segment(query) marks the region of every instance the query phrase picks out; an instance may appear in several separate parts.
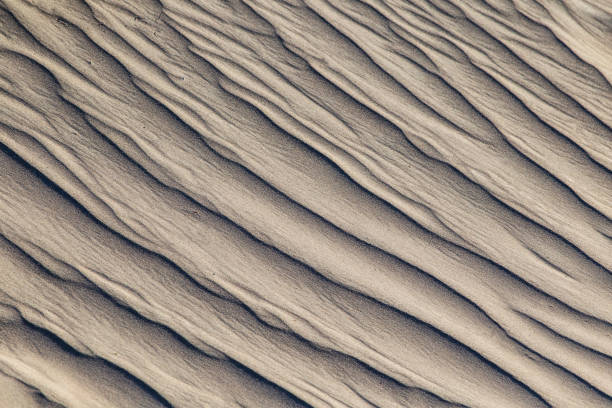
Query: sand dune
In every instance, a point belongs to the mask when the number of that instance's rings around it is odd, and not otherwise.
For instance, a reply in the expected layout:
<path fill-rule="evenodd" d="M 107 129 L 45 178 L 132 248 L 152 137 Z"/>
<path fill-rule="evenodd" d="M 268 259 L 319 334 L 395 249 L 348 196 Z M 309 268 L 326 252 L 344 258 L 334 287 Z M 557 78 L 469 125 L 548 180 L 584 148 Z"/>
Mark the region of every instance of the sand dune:
<path fill-rule="evenodd" d="M 591 0 L 0 0 L 0 405 L 10 407 L 612 407 L 612 6 Z"/>

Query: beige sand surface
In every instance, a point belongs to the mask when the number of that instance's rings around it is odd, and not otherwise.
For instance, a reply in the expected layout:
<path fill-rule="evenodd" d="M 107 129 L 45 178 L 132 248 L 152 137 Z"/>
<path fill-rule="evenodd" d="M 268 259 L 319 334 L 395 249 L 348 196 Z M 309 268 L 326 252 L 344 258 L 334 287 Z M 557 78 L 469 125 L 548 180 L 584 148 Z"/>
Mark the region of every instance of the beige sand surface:
<path fill-rule="evenodd" d="M 573 407 L 612 407 L 612 6 L 601 0 L 0 0 L 0 408 L 59 407 Z"/>

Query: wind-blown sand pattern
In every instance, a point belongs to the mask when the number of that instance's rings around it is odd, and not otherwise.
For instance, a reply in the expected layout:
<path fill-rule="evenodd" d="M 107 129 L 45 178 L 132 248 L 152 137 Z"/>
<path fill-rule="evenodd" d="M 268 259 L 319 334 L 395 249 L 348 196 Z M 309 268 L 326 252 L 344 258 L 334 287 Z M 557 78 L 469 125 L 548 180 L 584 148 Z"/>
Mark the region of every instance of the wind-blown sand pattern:
<path fill-rule="evenodd" d="M 186 407 L 612 407 L 612 4 L 599 0 L 0 0 L 0 406 L 9 408 Z"/>

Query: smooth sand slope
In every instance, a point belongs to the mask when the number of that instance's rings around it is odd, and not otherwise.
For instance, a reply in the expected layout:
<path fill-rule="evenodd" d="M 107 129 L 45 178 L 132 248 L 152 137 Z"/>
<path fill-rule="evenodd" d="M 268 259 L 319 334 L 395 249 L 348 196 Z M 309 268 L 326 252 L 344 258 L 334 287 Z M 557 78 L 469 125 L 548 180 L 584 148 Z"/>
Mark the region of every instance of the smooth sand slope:
<path fill-rule="evenodd" d="M 0 407 L 310 407 L 612 407 L 612 7 L 602 0 L 0 0 Z"/>

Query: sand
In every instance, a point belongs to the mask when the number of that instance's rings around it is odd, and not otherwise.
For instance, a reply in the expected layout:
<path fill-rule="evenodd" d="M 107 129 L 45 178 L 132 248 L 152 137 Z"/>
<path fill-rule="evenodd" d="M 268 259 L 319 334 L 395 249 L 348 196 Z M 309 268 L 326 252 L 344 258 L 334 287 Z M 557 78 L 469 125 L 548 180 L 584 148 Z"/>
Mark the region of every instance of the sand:
<path fill-rule="evenodd" d="M 0 0 L 0 407 L 494 407 L 612 407 L 612 7 L 601 0 Z"/>

